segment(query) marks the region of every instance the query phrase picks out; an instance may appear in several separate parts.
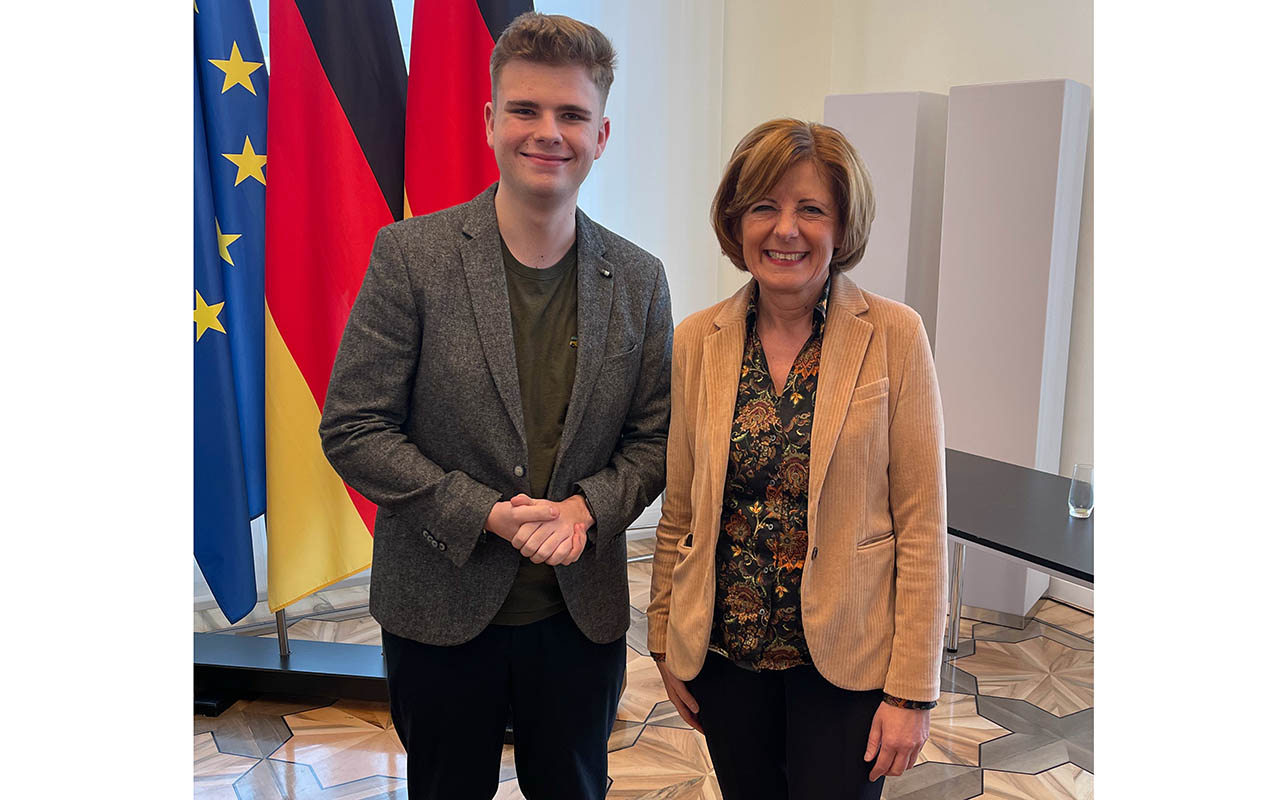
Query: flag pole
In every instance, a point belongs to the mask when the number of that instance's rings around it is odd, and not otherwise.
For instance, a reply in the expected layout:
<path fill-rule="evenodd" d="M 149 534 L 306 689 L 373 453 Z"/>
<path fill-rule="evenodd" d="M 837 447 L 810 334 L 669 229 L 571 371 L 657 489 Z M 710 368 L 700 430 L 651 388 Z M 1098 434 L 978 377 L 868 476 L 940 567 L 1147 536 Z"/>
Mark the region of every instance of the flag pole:
<path fill-rule="evenodd" d="M 281 658 L 286 658 L 290 655 L 285 610 L 281 609 L 275 613 L 277 632 L 277 636 L 279 644 L 279 651 Z"/>

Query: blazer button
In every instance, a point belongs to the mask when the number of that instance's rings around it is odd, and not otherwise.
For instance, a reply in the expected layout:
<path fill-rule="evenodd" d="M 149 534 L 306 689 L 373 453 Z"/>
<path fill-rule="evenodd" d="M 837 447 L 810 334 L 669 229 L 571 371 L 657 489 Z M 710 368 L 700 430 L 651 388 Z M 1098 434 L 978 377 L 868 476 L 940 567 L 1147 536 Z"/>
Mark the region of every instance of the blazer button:
<path fill-rule="evenodd" d="M 447 549 L 447 545 L 443 542 L 437 542 L 437 546 L 439 550 L 443 552 Z"/>
<path fill-rule="evenodd" d="M 818 547 L 814 546 L 812 550 L 811 557 L 810 555 L 811 560 L 816 560 L 818 553 Z"/>
<path fill-rule="evenodd" d="M 523 477 L 525 474 L 525 469 L 523 465 L 516 465 L 513 470 L 515 475 L 518 477 Z"/>

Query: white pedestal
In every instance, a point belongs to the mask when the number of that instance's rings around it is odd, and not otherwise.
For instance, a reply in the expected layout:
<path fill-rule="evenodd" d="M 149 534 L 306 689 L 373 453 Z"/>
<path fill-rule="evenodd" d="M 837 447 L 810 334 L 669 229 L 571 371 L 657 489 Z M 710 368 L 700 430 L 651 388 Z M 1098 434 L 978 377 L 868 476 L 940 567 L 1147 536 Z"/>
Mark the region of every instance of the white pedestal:
<path fill-rule="evenodd" d="M 1063 423 L 1070 328 L 1090 103 L 1090 88 L 1069 79 L 954 87 L 950 92 L 939 273 L 936 356 L 948 447 L 1057 474 Z M 1017 616 L 1024 615 L 1048 586 L 1048 577 L 977 551 L 966 555 L 963 603 Z"/>

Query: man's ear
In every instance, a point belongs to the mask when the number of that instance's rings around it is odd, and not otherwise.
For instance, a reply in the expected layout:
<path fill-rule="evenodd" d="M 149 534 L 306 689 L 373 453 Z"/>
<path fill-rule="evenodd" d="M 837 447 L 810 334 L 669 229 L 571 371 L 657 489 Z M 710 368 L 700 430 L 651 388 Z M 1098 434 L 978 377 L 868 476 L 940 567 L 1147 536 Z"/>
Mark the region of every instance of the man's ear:
<path fill-rule="evenodd" d="M 610 121 L 608 117 L 603 117 L 598 135 L 594 158 L 596 159 L 600 158 L 604 151 L 610 134 Z"/>
<path fill-rule="evenodd" d="M 483 111 L 487 143 L 491 150 L 494 146 L 494 127 L 496 112 L 492 101 L 486 101 Z"/>

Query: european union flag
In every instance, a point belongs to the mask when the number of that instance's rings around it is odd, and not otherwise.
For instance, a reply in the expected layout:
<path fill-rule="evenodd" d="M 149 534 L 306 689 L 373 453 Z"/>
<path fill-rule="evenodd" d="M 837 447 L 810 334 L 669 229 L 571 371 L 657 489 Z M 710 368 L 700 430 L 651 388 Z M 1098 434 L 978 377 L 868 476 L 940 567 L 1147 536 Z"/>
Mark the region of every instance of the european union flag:
<path fill-rule="evenodd" d="M 250 521 L 265 512 L 264 388 L 264 233 L 267 94 L 267 73 L 249 0 L 198 0 L 195 11 L 194 226 L 194 436 L 195 440 L 194 549 L 197 562 L 223 612 L 232 623 L 247 615 L 257 601 Z"/>

